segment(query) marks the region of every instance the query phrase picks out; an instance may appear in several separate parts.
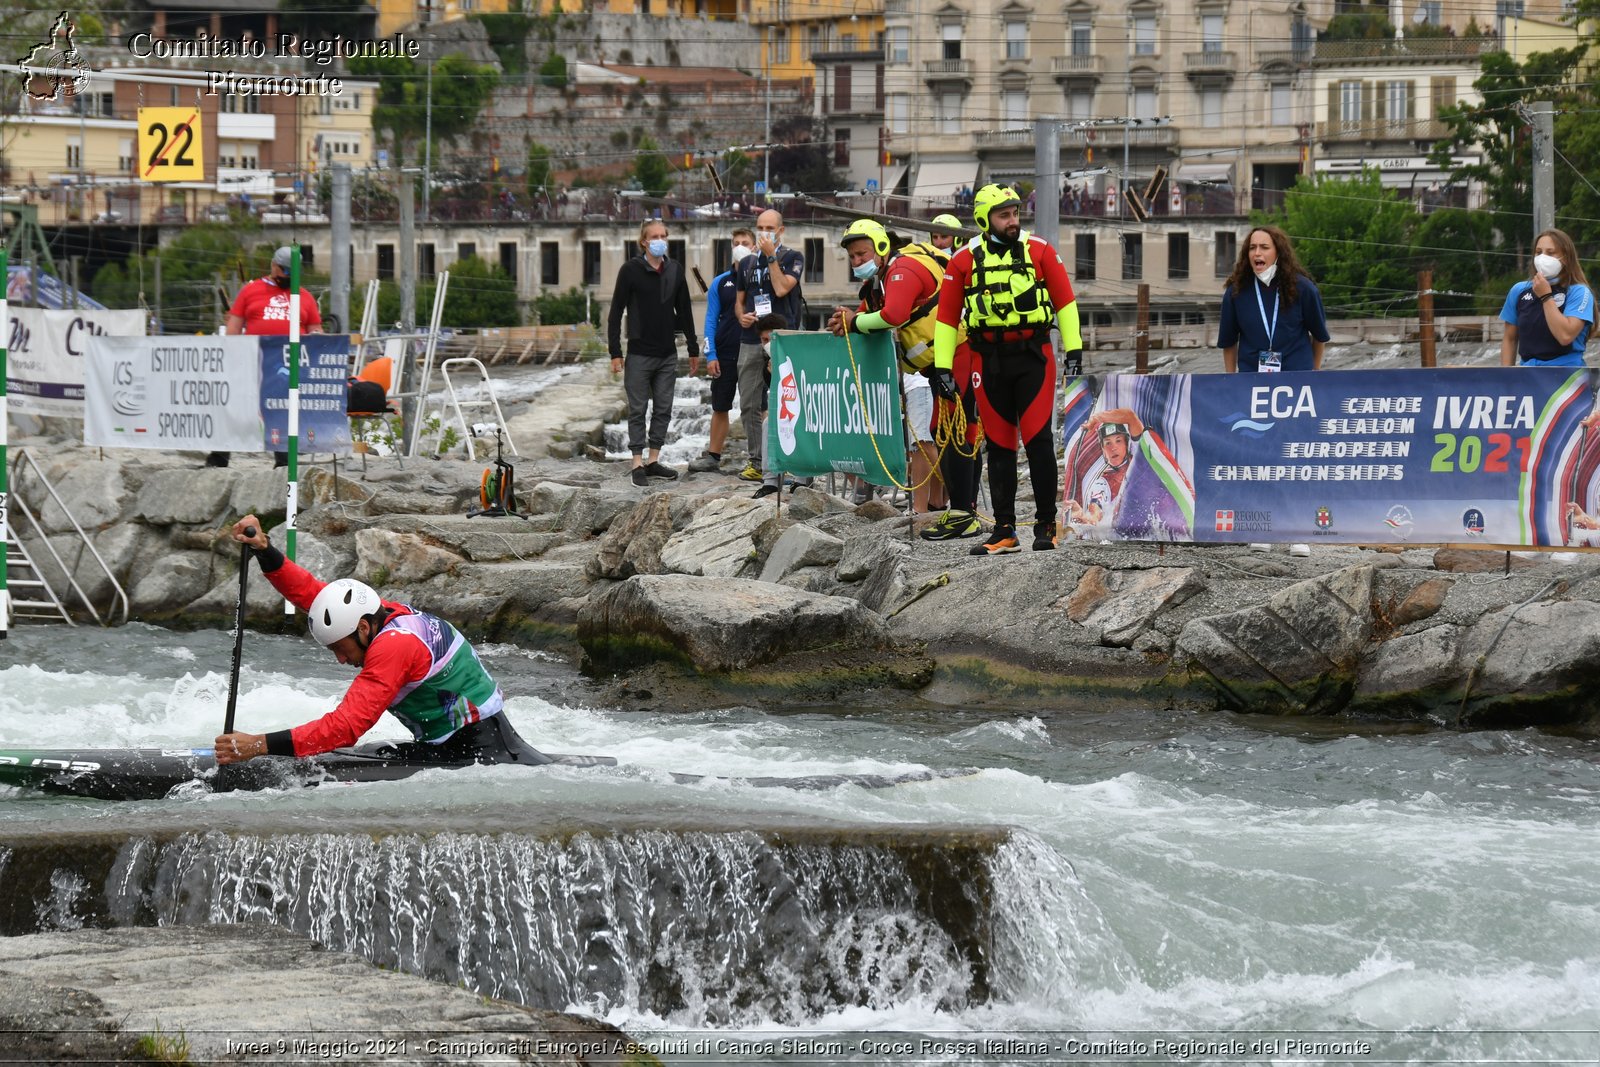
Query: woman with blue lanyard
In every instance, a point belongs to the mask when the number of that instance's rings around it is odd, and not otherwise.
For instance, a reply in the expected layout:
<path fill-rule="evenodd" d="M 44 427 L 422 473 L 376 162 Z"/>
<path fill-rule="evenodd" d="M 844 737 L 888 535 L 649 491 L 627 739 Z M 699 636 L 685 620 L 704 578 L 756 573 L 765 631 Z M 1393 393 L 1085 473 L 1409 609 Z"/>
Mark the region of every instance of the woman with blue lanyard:
<path fill-rule="evenodd" d="M 1501 348 L 1501 363 L 1505 366 L 1584 366 L 1584 348 L 1595 318 L 1595 300 L 1579 262 L 1573 239 L 1559 229 L 1548 229 L 1538 234 L 1530 279 L 1516 283 L 1510 290 L 1499 317 L 1506 323 Z"/>
<path fill-rule="evenodd" d="M 1275 226 L 1260 226 L 1250 232 L 1223 293 L 1217 347 L 1222 348 L 1226 372 L 1267 372 L 1319 370 L 1329 333 L 1319 290 L 1296 260 L 1288 235 Z"/>
<path fill-rule="evenodd" d="M 1223 293 L 1217 346 L 1223 349 L 1225 371 L 1267 373 L 1320 370 L 1329 335 L 1323 305 L 1317 287 L 1299 264 L 1287 234 L 1275 226 L 1261 226 L 1251 230 Z M 1309 544 L 1295 543 L 1290 546 L 1291 556 L 1309 556 Z M 1268 544 L 1251 544 L 1252 550 L 1267 551 Z"/>

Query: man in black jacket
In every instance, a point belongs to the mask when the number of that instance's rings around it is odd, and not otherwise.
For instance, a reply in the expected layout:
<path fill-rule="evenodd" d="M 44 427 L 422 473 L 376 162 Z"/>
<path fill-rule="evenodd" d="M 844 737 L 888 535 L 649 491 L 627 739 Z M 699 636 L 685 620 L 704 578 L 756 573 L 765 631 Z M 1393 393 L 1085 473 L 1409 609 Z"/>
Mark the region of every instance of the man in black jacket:
<path fill-rule="evenodd" d="M 699 371 L 694 322 L 687 281 L 680 263 L 667 258 L 667 224 L 658 218 L 644 222 L 638 241 L 641 254 L 627 261 L 619 271 L 609 312 L 608 339 L 613 373 L 623 372 L 629 407 L 629 447 L 633 457 L 631 477 L 634 486 L 646 486 L 649 478 L 676 479 L 679 474 L 659 461 L 670 423 L 677 372 L 676 334 L 681 334 L 690 350 L 690 375 Z M 628 320 L 626 360 L 621 346 L 621 325 L 625 312 Z M 648 442 L 648 463 L 643 454 Z"/>

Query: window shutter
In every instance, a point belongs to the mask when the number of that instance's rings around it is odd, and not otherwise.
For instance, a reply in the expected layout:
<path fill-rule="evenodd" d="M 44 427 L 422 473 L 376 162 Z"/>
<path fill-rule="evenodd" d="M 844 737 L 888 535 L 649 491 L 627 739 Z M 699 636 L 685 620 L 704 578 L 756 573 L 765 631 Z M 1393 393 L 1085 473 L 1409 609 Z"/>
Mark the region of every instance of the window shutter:
<path fill-rule="evenodd" d="M 1328 85 L 1327 118 L 1329 130 L 1338 130 L 1343 128 L 1342 121 L 1343 117 L 1341 109 L 1341 90 L 1340 83 L 1335 82 Z"/>
<path fill-rule="evenodd" d="M 1362 104 L 1362 119 L 1366 122 L 1372 121 L 1374 117 L 1374 98 L 1377 94 L 1375 90 L 1375 83 L 1368 81 L 1363 81 L 1361 94 Z M 1377 106 L 1377 117 L 1382 118 L 1382 106 L 1380 101 Z"/>
<path fill-rule="evenodd" d="M 1416 83 L 1413 79 L 1406 82 L 1406 100 L 1407 106 L 1405 119 L 1412 120 L 1416 119 Z"/>
<path fill-rule="evenodd" d="M 845 112 L 851 110 L 851 66 L 847 63 L 841 63 L 834 68 L 834 111 L 839 112 Z"/>
<path fill-rule="evenodd" d="M 878 63 L 875 69 L 875 108 L 880 111 L 884 109 L 885 101 L 884 76 L 884 64 Z"/>

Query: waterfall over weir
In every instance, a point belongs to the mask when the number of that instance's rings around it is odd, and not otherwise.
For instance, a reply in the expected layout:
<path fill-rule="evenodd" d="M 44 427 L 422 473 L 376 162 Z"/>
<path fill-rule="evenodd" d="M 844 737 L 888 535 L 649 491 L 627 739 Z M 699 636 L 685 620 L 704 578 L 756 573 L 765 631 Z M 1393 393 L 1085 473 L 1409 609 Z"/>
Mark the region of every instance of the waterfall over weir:
<path fill-rule="evenodd" d="M 1002 995 L 1037 962 L 1039 926 L 1026 915 L 996 916 L 995 906 L 1082 893 L 1070 871 L 1035 839 L 998 830 L 916 830 L 755 830 L 720 833 L 653 830 L 543 838 L 522 834 L 198 833 L 30 837 L 0 842 L 0 878 L 9 888 L 0 906 L 0 934 L 86 926 L 263 922 L 276 924 L 377 963 L 531 1005 L 606 1013 L 621 1007 L 689 1026 L 795 1025 L 850 1006 L 880 1009 L 913 1002 L 956 1012 Z"/>

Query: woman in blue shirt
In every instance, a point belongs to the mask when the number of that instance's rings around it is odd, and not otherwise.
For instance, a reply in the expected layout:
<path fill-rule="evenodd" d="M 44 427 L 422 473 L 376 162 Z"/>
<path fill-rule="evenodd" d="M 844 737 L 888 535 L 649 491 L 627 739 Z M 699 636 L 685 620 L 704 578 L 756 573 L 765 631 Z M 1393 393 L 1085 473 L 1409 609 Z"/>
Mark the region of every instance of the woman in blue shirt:
<path fill-rule="evenodd" d="M 1296 259 L 1288 235 L 1275 226 L 1262 226 L 1251 230 L 1223 293 L 1217 347 L 1222 348 L 1226 372 L 1258 372 L 1301 371 L 1320 369 L 1325 344 L 1329 338 L 1321 294 Z"/>
<path fill-rule="evenodd" d="M 1584 366 L 1584 348 L 1595 317 L 1595 298 L 1581 267 L 1573 240 L 1559 229 L 1548 229 L 1538 234 L 1530 280 L 1516 283 L 1509 292 L 1500 316 L 1506 324 L 1501 347 L 1502 366 Z"/>

